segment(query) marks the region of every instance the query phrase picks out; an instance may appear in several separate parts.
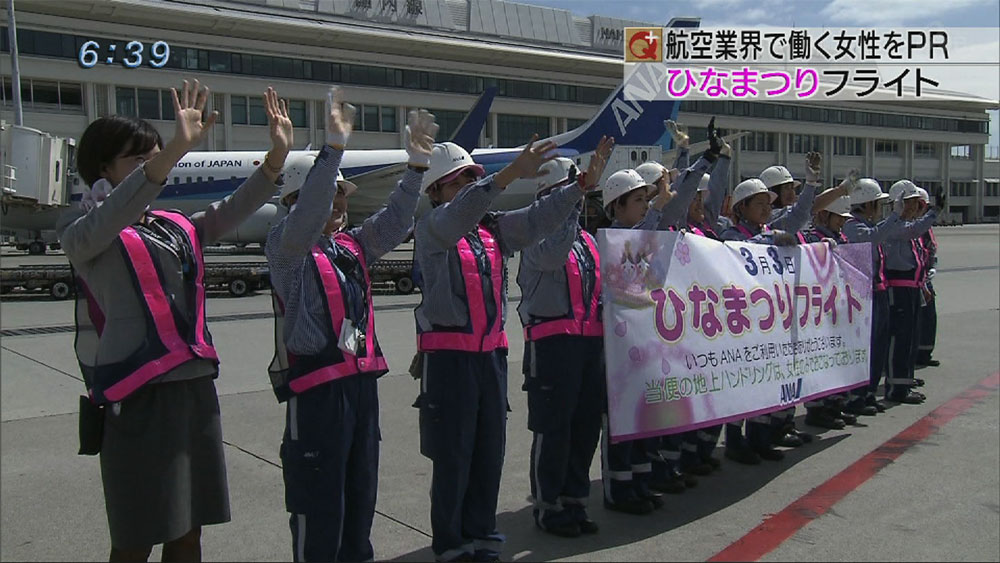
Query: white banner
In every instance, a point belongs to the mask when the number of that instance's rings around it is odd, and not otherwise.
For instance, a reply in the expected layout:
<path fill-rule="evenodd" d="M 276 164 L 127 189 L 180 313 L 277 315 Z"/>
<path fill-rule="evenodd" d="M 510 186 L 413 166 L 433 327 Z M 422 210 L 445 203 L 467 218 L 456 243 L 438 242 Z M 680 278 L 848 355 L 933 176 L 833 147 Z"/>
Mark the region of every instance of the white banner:
<path fill-rule="evenodd" d="M 716 241 L 700 236 L 676 232 L 606 229 L 598 232 L 601 261 L 610 428 L 613 442 L 675 433 L 776 411 L 798 403 L 867 384 L 869 377 L 869 348 L 871 324 L 872 260 L 869 243 L 829 247 L 824 243 L 785 247 Z"/>

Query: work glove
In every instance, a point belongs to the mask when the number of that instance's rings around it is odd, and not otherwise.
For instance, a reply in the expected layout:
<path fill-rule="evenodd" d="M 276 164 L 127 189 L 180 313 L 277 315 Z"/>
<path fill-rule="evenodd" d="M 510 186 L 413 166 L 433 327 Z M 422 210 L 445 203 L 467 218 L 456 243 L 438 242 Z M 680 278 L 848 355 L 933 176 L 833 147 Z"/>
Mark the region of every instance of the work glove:
<path fill-rule="evenodd" d="M 408 165 L 419 168 L 429 168 L 436 133 L 439 129 L 439 125 L 435 122 L 435 116 L 424 109 L 410 110 L 408 114 L 408 122 L 404 134 L 404 144 L 408 157 Z"/>
<path fill-rule="evenodd" d="M 798 240 L 793 233 L 781 230 L 774 230 L 772 233 L 772 237 L 775 245 L 780 246 L 794 246 L 798 244 Z"/>
<path fill-rule="evenodd" d="M 822 153 L 812 151 L 806 154 L 806 183 L 813 184 L 819 184 L 821 180 Z"/>
<path fill-rule="evenodd" d="M 715 127 L 715 117 L 713 116 L 708 125 L 707 139 L 710 144 L 709 148 L 704 155 L 704 158 L 710 162 L 714 162 L 720 156 L 723 145 L 723 140 L 719 137 L 717 129 Z"/>
<path fill-rule="evenodd" d="M 904 208 L 904 201 L 903 203 L 904 192 L 901 190 L 893 203 L 893 212 L 900 216 L 902 216 Z"/>
<path fill-rule="evenodd" d="M 679 130 L 678 125 L 674 120 L 665 120 L 664 125 L 670 134 L 675 145 L 679 148 L 687 148 L 689 145 L 689 136 L 685 133 Z"/>
<path fill-rule="evenodd" d="M 345 148 L 352 131 L 356 112 L 356 108 L 351 104 L 343 102 L 343 91 L 337 87 L 332 87 L 328 92 L 326 106 L 327 115 L 326 126 L 326 143 L 334 147 Z"/>

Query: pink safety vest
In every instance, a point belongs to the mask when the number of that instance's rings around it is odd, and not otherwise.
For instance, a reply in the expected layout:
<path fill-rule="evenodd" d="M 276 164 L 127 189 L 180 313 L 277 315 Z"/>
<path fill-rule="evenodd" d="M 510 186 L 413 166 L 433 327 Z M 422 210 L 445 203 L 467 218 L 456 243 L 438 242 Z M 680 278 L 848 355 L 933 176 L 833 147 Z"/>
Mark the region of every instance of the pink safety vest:
<path fill-rule="evenodd" d="M 877 291 L 885 291 L 888 287 L 888 280 L 885 273 L 885 258 L 884 251 L 881 244 L 876 244 L 877 251 L 879 255 L 878 277 L 875 281 L 874 289 Z"/>
<path fill-rule="evenodd" d="M 566 318 L 545 321 L 524 327 L 524 336 L 526 341 L 532 341 L 556 335 L 570 335 L 596 337 L 603 336 L 603 324 L 599 317 L 599 309 L 601 286 L 601 275 L 599 263 L 599 255 L 596 243 L 590 234 L 582 230 L 579 236 L 593 257 L 595 265 L 595 273 L 593 294 L 589 304 L 584 302 L 583 289 L 583 280 L 576 253 L 571 250 L 565 266 L 568 290 L 570 299 L 571 311 Z"/>
<path fill-rule="evenodd" d="M 478 225 L 478 233 L 489 262 L 493 296 L 483 295 L 482 276 L 475 253 L 465 237 L 461 238 L 457 244 L 461 272 L 465 285 L 469 322 L 466 327 L 452 330 L 434 330 L 422 332 L 418 329 L 418 351 L 423 352 L 443 350 L 474 352 L 491 352 L 497 349 L 507 349 L 508 343 L 503 324 L 503 308 L 505 299 L 503 273 L 503 258 L 497 241 L 492 232 L 482 225 Z M 484 303 L 487 297 L 495 301 L 495 315 L 491 323 Z"/>
<path fill-rule="evenodd" d="M 133 289 L 140 295 L 145 306 L 147 332 L 146 343 L 130 357 L 115 364 L 88 366 L 80 362 L 93 402 L 100 403 L 121 401 L 148 382 L 195 358 L 201 358 L 218 364 L 218 355 L 212 344 L 205 320 L 204 264 L 201 246 L 194 226 L 184 214 L 168 211 L 157 210 L 148 212 L 184 233 L 194 253 L 197 271 L 193 284 L 195 293 L 194 328 L 183 335 L 178 328 L 173 309 L 181 305 L 165 292 L 160 282 L 160 275 L 144 236 L 133 227 L 127 227 L 120 232 L 117 242 L 122 246 L 128 267 L 133 272 Z M 80 298 L 86 300 L 86 306 L 77 306 L 77 327 L 79 335 L 81 316 L 85 322 L 95 327 L 99 343 L 106 320 L 103 312 L 84 281 L 78 278 Z"/>
<path fill-rule="evenodd" d="M 285 401 L 293 395 L 302 393 L 321 384 L 359 373 L 374 373 L 380 376 L 388 371 L 387 363 L 378 345 L 374 323 L 374 313 L 369 274 L 362 249 L 355 239 L 346 233 L 337 233 L 334 237 L 335 244 L 348 251 L 360 262 L 364 277 L 363 281 L 367 304 L 367 317 L 363 355 L 355 355 L 344 351 L 339 347 L 340 331 L 346 315 L 346 294 L 342 290 L 337 268 L 318 244 L 311 249 L 312 264 L 322 285 L 324 302 L 327 309 L 327 322 L 325 326 L 326 348 L 319 353 L 311 356 L 296 356 L 285 348 L 283 338 L 284 307 L 275 292 L 273 302 L 276 317 L 275 330 L 275 355 L 269 368 L 269 375 L 278 400 Z"/>
<path fill-rule="evenodd" d="M 714 239 L 715 240 L 719 240 L 718 234 L 706 224 L 699 226 L 692 223 L 688 223 L 688 229 L 694 234 L 705 237 Z"/>

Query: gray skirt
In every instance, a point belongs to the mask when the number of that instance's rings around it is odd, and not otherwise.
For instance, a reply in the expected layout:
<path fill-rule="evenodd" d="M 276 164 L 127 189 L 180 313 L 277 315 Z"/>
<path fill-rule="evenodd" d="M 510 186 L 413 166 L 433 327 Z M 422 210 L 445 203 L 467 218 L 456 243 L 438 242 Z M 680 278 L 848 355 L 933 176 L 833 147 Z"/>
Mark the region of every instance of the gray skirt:
<path fill-rule="evenodd" d="M 103 484 L 112 546 L 121 549 L 137 549 L 178 539 L 197 526 L 230 521 L 228 490 L 222 438 L 219 404 L 213 376 L 188 380 L 145 385 L 120 403 L 106 405 L 105 427 L 100 456 Z"/>

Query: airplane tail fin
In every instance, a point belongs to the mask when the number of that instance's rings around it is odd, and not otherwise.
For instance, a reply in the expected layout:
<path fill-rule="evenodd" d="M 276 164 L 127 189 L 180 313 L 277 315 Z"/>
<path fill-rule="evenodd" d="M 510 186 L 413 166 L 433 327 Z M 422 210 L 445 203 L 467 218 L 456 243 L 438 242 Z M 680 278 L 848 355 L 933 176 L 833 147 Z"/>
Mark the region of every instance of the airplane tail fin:
<path fill-rule="evenodd" d="M 492 103 L 498 91 L 496 86 L 485 89 L 451 137 L 450 141 L 460 146 L 471 153 L 478 145 L 480 134 L 487 120 Z"/>

